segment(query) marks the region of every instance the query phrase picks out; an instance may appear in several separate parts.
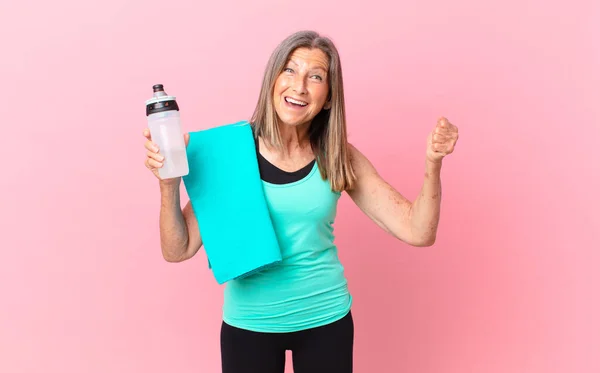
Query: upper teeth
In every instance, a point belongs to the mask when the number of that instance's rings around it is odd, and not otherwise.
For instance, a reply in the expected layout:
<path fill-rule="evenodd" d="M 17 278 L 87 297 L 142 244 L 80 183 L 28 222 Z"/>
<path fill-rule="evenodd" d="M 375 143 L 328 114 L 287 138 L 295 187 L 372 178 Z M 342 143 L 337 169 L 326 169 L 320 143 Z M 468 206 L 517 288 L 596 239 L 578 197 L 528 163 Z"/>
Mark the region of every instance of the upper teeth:
<path fill-rule="evenodd" d="M 292 99 L 293 98 L 286 97 L 286 101 L 291 103 L 303 106 L 307 105 L 307 103 L 300 101 Z"/>

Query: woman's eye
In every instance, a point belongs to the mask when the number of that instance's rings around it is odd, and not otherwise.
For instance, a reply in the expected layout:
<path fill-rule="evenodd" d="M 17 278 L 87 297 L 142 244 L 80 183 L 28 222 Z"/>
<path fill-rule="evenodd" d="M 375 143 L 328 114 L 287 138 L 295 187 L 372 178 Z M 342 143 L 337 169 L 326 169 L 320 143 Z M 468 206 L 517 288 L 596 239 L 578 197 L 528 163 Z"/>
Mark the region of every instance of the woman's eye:
<path fill-rule="evenodd" d="M 290 68 L 285 68 L 284 71 L 286 72 L 290 72 L 290 73 L 294 71 Z"/>

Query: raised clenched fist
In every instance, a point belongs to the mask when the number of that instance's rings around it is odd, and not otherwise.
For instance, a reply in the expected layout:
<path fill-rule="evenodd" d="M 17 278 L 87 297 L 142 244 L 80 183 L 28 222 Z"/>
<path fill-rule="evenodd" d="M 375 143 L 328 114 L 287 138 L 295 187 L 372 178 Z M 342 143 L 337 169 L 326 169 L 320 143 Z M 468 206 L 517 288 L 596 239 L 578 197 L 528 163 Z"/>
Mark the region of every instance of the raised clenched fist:
<path fill-rule="evenodd" d="M 429 134 L 427 144 L 427 159 L 432 162 L 440 162 L 447 155 L 453 152 L 459 136 L 458 128 L 447 120 L 446 118 L 442 117 L 438 121 L 433 131 Z"/>

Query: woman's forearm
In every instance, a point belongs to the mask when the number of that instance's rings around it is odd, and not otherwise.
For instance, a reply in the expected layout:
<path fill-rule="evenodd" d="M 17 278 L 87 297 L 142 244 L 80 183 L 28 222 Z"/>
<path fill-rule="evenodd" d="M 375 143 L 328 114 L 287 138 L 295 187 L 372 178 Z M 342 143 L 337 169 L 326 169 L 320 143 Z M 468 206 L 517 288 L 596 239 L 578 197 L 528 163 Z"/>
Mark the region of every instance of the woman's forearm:
<path fill-rule="evenodd" d="M 442 162 L 432 162 L 427 159 L 426 164 L 424 182 L 420 193 L 413 203 L 410 212 L 411 230 L 414 241 L 420 246 L 431 246 L 435 242 L 440 215 L 441 199 L 442 190 L 441 183 L 441 172 Z"/>
<path fill-rule="evenodd" d="M 187 252 L 189 237 L 186 223 L 182 211 L 180 203 L 180 191 L 178 183 L 164 183 L 160 182 L 161 201 L 160 214 L 159 219 L 161 248 L 163 256 L 168 262 L 175 262 L 183 260 Z"/>

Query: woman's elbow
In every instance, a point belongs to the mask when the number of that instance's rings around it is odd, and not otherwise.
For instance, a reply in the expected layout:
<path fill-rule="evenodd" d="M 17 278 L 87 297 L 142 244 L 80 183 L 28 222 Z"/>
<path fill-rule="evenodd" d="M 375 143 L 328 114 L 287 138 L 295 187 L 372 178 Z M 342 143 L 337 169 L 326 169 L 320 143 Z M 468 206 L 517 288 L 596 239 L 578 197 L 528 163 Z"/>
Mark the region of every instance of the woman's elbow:
<path fill-rule="evenodd" d="M 166 262 L 173 263 L 178 263 L 183 261 L 184 259 L 179 257 L 175 257 L 167 255 L 163 255 L 163 257 Z"/>
<path fill-rule="evenodd" d="M 434 245 L 436 241 L 436 237 L 434 236 L 427 238 L 417 242 L 416 246 L 415 244 L 414 246 L 419 247 L 430 247 Z"/>
<path fill-rule="evenodd" d="M 164 260 L 170 263 L 179 263 L 189 259 L 189 255 L 187 255 L 187 251 L 186 251 L 176 254 L 170 251 L 164 249 L 163 248 L 162 253 Z"/>
<path fill-rule="evenodd" d="M 436 237 L 435 233 L 430 235 L 413 237 L 409 239 L 401 240 L 403 241 L 409 245 L 415 247 L 430 247 L 434 245 L 436 241 Z"/>

